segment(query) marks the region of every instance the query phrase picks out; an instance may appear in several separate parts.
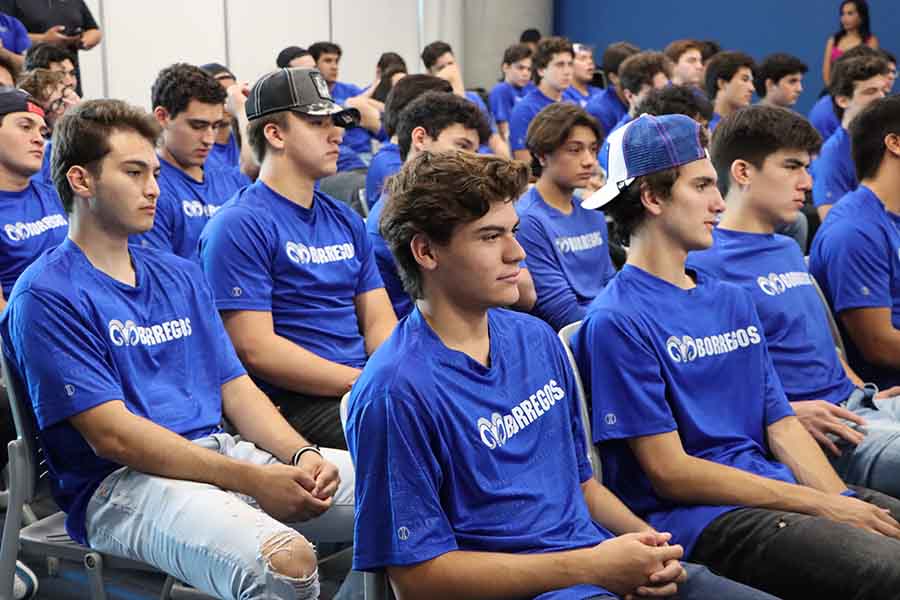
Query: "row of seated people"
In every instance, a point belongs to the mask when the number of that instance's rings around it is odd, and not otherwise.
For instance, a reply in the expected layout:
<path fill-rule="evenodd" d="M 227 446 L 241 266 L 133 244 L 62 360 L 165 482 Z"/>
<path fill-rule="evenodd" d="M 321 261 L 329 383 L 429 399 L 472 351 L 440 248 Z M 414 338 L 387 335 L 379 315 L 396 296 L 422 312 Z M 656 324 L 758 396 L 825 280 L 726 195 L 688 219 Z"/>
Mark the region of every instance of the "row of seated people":
<path fill-rule="evenodd" d="M 313 407 L 322 399 L 323 410 L 305 418 L 326 423 L 329 428 L 338 428 L 336 437 L 341 438 L 340 425 L 336 420 L 335 398 L 345 391 L 359 374 L 359 367 L 366 362 L 366 355 L 373 353 L 395 325 L 382 292 L 368 235 L 363 229 L 361 221 L 348 209 L 313 191 L 315 180 L 332 173 L 338 150 L 336 148 L 341 138 L 341 130 L 333 126 L 334 118 L 346 125 L 356 121 L 357 115 L 353 111 L 340 110 L 335 116 L 315 119 L 303 118 L 276 109 L 284 105 L 283 98 L 292 89 L 317 94 L 311 98 L 322 100 L 322 90 L 328 90 L 321 77 L 315 72 L 277 73 L 257 84 L 263 92 L 268 86 L 276 100 L 267 107 L 258 106 L 264 99 L 262 96 L 244 111 L 237 107 L 242 95 L 232 94 L 232 110 L 246 121 L 246 146 L 260 158 L 260 181 L 244 189 L 228 208 L 217 212 L 202 234 L 196 233 L 201 242 L 197 255 L 190 253 L 187 258 L 202 262 L 213 289 L 207 290 L 207 306 L 211 298 L 223 313 L 225 328 L 245 365 L 259 380 L 269 382 L 271 397 L 282 389 L 299 398 L 298 405 Z M 157 364 L 168 343 L 193 336 L 193 331 L 203 331 L 203 319 L 177 316 L 181 312 L 186 314 L 197 307 L 179 306 L 174 303 L 171 291 L 161 291 L 170 286 L 175 290 L 180 283 L 170 280 L 155 281 L 157 288 L 146 278 L 145 298 L 131 298 L 129 302 L 145 302 L 154 309 L 160 308 L 170 316 L 178 318 L 161 319 L 159 323 L 145 315 L 136 319 L 119 318 L 106 314 L 124 307 L 112 307 L 106 301 L 99 307 L 89 309 L 72 303 L 79 300 L 91 302 L 88 298 L 71 290 L 54 295 L 49 292 L 53 285 L 46 286 L 39 295 L 22 292 L 23 298 L 38 298 L 47 294 L 46 302 L 68 300 L 70 310 L 57 311 L 62 305 L 53 306 L 53 311 L 46 311 L 38 305 L 36 309 L 41 315 L 22 316 L 18 322 L 24 333 L 25 322 L 30 323 L 46 321 L 46 326 L 56 332 L 42 337 L 34 336 L 30 342 L 36 347 L 54 346 L 63 340 L 58 333 L 64 333 L 65 339 L 83 343 L 81 340 L 91 340 L 72 331 L 67 318 L 79 314 L 92 314 L 102 321 L 102 334 L 99 339 L 94 334 L 93 341 L 126 353 L 131 346 L 138 346 L 140 352 L 148 352 L 144 368 L 154 364 L 154 372 L 186 373 L 185 354 L 165 357 L 178 363 L 169 368 Z M 61 163 L 55 157 L 51 171 L 58 190 L 65 201 L 68 189 L 69 205 L 78 208 L 73 191 L 79 185 L 76 181 L 80 175 L 86 188 L 83 198 L 86 224 L 73 227 L 70 237 L 56 252 L 71 254 L 68 263 L 63 259 L 55 268 L 67 271 L 66 283 L 70 286 L 77 271 L 90 271 L 91 267 L 112 276 L 120 275 L 136 289 L 139 286 L 141 270 L 137 260 L 128 263 L 126 267 L 109 260 L 104 243 L 94 249 L 101 250 L 93 255 L 83 246 L 96 244 L 104 238 L 100 233 L 106 231 L 106 226 L 121 225 L 128 236 L 138 236 L 151 228 L 141 229 L 148 223 L 154 228 L 153 217 L 168 209 L 156 200 L 161 194 L 160 190 L 153 191 L 155 185 L 154 160 L 139 159 L 122 161 L 126 164 L 118 171 L 111 172 L 120 176 L 120 180 L 144 177 L 149 183 L 145 183 L 144 197 L 152 197 L 153 201 L 133 208 L 142 217 L 140 227 L 127 221 L 135 215 L 92 214 L 87 200 L 98 194 L 96 179 L 106 171 L 99 169 L 99 176 L 92 167 L 101 157 L 89 158 L 102 151 L 104 144 L 97 143 L 89 154 L 79 157 L 79 169 Z M 134 458 L 134 448 L 129 456 L 121 439 L 114 438 L 104 441 L 100 439 L 110 432 L 88 418 L 81 420 L 80 415 L 88 415 L 100 397 L 107 395 L 106 400 L 120 396 L 108 396 L 111 393 L 124 394 L 132 412 L 167 425 L 168 429 L 195 439 L 212 430 L 208 413 L 206 422 L 196 422 L 197 411 L 185 418 L 184 407 L 171 411 L 154 406 L 162 399 L 171 398 L 173 387 L 190 383 L 180 379 L 174 384 L 171 381 L 159 381 L 159 386 L 151 386 L 152 390 L 138 390 L 137 382 L 119 383 L 118 388 L 98 391 L 96 382 L 83 380 L 86 370 L 62 368 L 64 377 L 75 377 L 76 384 L 60 381 L 59 391 L 64 395 L 73 390 L 72 397 L 76 391 L 84 391 L 87 397 L 93 395 L 87 405 L 64 399 L 66 408 L 59 413 L 44 414 L 44 425 L 58 425 L 59 428 L 49 436 L 57 435 L 61 445 L 81 462 L 91 456 L 96 443 L 110 444 L 102 446 L 101 455 L 113 458 L 112 464 L 135 465 L 125 459 L 139 460 Z M 531 206 L 540 206 L 545 194 L 553 199 L 553 192 L 567 189 L 572 190 L 581 184 L 593 165 L 588 158 L 579 158 L 587 164 L 587 168 L 579 165 L 572 177 L 572 182 L 560 186 L 554 174 L 565 170 L 565 156 L 579 155 L 584 157 L 597 154 L 599 127 L 584 114 L 571 107 L 582 124 L 563 129 L 567 132 L 554 148 L 552 140 L 538 138 L 533 143 L 539 162 L 549 175 L 543 186 L 539 184 L 531 195 Z M 472 150 L 475 141 L 483 141 L 487 129 L 479 112 L 472 112 L 471 104 L 450 95 L 445 104 L 465 117 L 460 121 L 449 121 L 449 127 L 429 126 L 427 121 L 419 127 L 402 124 L 402 116 L 406 111 L 401 111 L 401 124 L 397 131 L 409 131 L 409 139 L 404 134 L 400 147 L 415 148 L 411 162 L 415 162 L 417 154 L 429 149 L 428 145 L 434 145 L 434 151 L 442 149 L 438 142 L 442 140 L 446 146 Z M 21 93 L 3 93 L 10 109 L 8 121 L 13 127 L 6 131 L 12 135 L 10 141 L 20 141 L 19 148 L 27 149 L 19 154 L 27 154 L 28 158 L 20 157 L 23 164 L 17 165 L 22 175 L 34 166 L 35 158 L 39 166 L 42 155 L 41 129 L 44 127 L 40 114 L 42 112 Z M 103 477 L 101 475 L 110 466 L 107 463 L 89 468 L 90 477 L 80 467 L 75 469 L 75 483 L 69 482 L 68 489 L 86 486 L 78 490 L 77 498 L 70 497 L 62 505 L 75 508 L 71 529 L 74 538 L 86 541 L 87 532 L 78 530 L 79 513 Z M 323 342 L 322 355 L 318 347 L 312 346 L 313 352 L 304 351 L 303 343 L 279 343 L 278 345 L 265 344 L 273 341 L 273 335 L 281 340 L 295 336 L 302 328 L 310 328 L 310 321 L 320 322 L 311 326 L 331 333 L 336 330 L 336 342 Z M 253 405 L 257 411 L 266 406 L 247 379 L 239 376 L 240 365 L 233 364 L 232 357 L 216 358 L 224 364 L 218 371 L 226 384 L 220 395 L 228 413 L 229 403 L 224 388 L 232 381 L 239 382 L 244 395 L 252 395 L 263 404 Z M 185 129 L 194 129 L 205 134 L 215 130 L 212 121 L 200 118 L 192 121 L 174 109 L 174 114 L 161 113 L 157 108 L 155 116 L 158 123 L 172 127 L 177 124 Z M 38 238 L 50 228 L 45 226 L 59 219 L 24 222 L 23 228 L 15 227 L 11 236 L 7 228 L 8 237 Z M 334 352 L 340 346 L 341 328 L 350 321 L 344 317 L 350 316 L 356 326 L 355 335 L 347 335 L 343 341 L 348 343 L 340 349 L 348 350 L 333 362 L 321 361 L 325 352 Z M 575 236 L 561 244 L 575 251 L 596 248 L 596 237 L 591 230 L 586 237 Z M 27 380 L 34 383 L 43 377 L 40 365 L 29 360 L 18 362 Z M 284 461 L 284 446 L 268 445 L 276 443 L 258 431 L 244 437 L 253 440 L 267 438 L 261 443 L 267 449 L 279 448 L 272 451 Z M 91 442 L 89 449 L 82 440 L 80 451 L 74 452 L 68 447 L 75 435 L 68 423 L 80 420 L 74 425 L 80 434 Z M 91 111 L 100 109 L 95 102 L 73 114 L 72 123 L 81 118 L 84 122 L 99 118 Z M 517 300 L 520 297 L 522 270 L 502 277 L 503 285 L 515 284 Z M 194 281 L 192 294 L 203 298 L 203 286 L 198 283 L 204 276 L 189 271 L 185 281 Z M 219 84 L 209 85 L 209 80 L 203 80 L 199 71 L 180 66 L 187 76 L 202 81 L 207 89 L 218 89 L 222 93 Z M 307 271 L 304 282 L 292 281 L 290 276 L 282 276 L 299 267 Z M 353 262 L 351 277 L 329 268 L 315 270 L 326 265 L 344 267 Z M 279 435 L 289 436 L 277 441 L 297 444 L 304 439 L 296 434 L 279 431 Z M 102 139 L 118 139 L 116 126 L 100 132 Z M 101 277 L 98 278 L 107 284 L 109 295 L 122 291 L 121 286 Z M 356 367 L 338 363 L 357 353 L 361 358 Z M 318 459 L 304 447 L 297 459 L 315 462 Z M 409 115 L 416 115 L 429 103 L 421 100 L 418 107 L 410 102 Z M 558 119 L 561 116 L 568 118 L 565 111 L 556 107 L 546 113 Z M 123 181 L 113 180 L 106 192 L 114 195 Z M 309 379 L 297 386 L 298 380 L 304 376 L 323 378 L 310 386 Z M 250 426 L 246 423 L 246 414 L 238 414 L 239 430 Z M 281 364 L 273 366 L 272 372 L 265 369 L 275 355 Z M 340 469 L 345 476 L 343 480 L 352 482 L 352 470 Z M 41 418 L 41 402 L 33 397 L 39 421 Z M 335 455 L 333 460 L 346 466 L 346 456 Z M 58 456 L 62 466 L 69 467 L 68 456 Z M 81 140 L 86 134 L 83 130 L 77 130 L 75 139 Z M 300 308 L 303 311 L 302 320 L 297 308 L 302 301 L 311 303 Z M 310 312 L 319 309 L 321 318 L 310 318 Z M 438 242 L 449 242 L 449 238 L 435 234 Z M 89 277 L 91 286 L 96 287 L 98 276 Z M 182 123 L 167 123 L 167 116 L 176 121 L 182 116 Z M 218 103 L 218 110 L 224 97 L 209 103 L 211 107 Z M 307 344 L 314 344 L 315 335 L 305 338 Z M 184 96 L 182 86 L 170 86 Z M 15 311 L 7 311 L 12 326 Z M 268 314 L 268 322 L 262 323 L 258 317 Z M 290 402 L 286 399 L 277 401 L 283 408 Z M 56 148 L 53 155 L 64 155 L 63 149 Z M 10 333 L 14 352 L 17 338 Z M 285 359 L 297 359 L 285 368 Z M 483 242 L 498 239 L 483 235 Z M 154 86 L 154 89 L 166 90 L 165 84 Z M 132 257 L 141 255 L 142 251 L 132 250 Z M 324 390 L 326 398 L 309 398 L 310 395 L 321 396 Z M 124 416 L 121 412 L 113 413 L 112 419 Z M 192 212 L 181 206 L 181 212 L 187 215 Z M 218 437 L 215 443 L 218 449 L 223 443 Z M 191 396 L 191 391 L 183 390 L 178 393 Z M 52 371 L 58 365 L 42 366 Z M 143 470 L 161 474 L 152 467 Z M 66 139 L 61 133 L 55 143 Z M 539 134 L 541 129 L 536 122 L 534 129 Z M 204 152 L 196 152 L 197 158 L 203 158 Z M 39 395 L 39 390 L 32 389 L 32 396 Z M 545 127 L 545 137 L 553 127 Z M 171 137 L 176 138 L 179 132 L 176 128 Z M 62 285 L 62 280 L 53 281 L 54 285 Z M 284 337 L 273 333 L 278 328 Z M 264 507 L 269 499 L 259 500 Z M 46 262 L 53 252 L 40 260 Z M 189 98 L 185 104 L 189 106 L 194 98 Z M 555 155 L 562 156 L 553 165 Z M 297 348 L 306 354 L 291 352 Z M 154 269 L 147 268 L 147 278 Z M 150 251 L 145 256 L 158 256 Z M 30 283 L 21 284 L 23 291 Z M 556 191 L 547 182 L 557 185 Z M 85 260 L 79 263 L 78 253 Z M 298 209 L 296 199 L 302 200 Z M 98 219 L 92 226 L 88 221 Z M 155 351 L 147 349 L 160 345 Z M 23 180 L 29 185 L 27 174 Z M 248 487 L 256 490 L 252 482 Z M 165 161 L 165 149 L 161 153 Z M 292 215 L 298 215 L 299 219 L 293 219 Z M 520 256 L 516 264 L 525 258 Z M 885 301 L 878 295 L 877 301 Z M 49 320 L 51 312 L 56 316 Z M 69 357 L 64 351 L 62 358 Z M 139 365 L 131 364 L 132 370 Z M 54 362 L 55 357 L 46 357 Z M 124 167 L 135 167 L 131 171 Z M 575 133 L 575 139 L 568 143 Z M 778 282 L 772 284 L 778 289 Z M 28 369 L 35 369 L 30 375 Z M 338 305 L 338 310 L 330 310 Z M 64 467 L 59 472 L 67 472 Z M 104 537 L 98 533 L 97 539 Z M 298 427 L 302 432 L 304 425 Z M 183 226 L 178 233 L 184 232 Z M 179 263 L 185 269 L 185 263 Z M 209 460 L 208 454 L 202 453 Z M 97 426 L 99 431 L 91 428 Z"/>

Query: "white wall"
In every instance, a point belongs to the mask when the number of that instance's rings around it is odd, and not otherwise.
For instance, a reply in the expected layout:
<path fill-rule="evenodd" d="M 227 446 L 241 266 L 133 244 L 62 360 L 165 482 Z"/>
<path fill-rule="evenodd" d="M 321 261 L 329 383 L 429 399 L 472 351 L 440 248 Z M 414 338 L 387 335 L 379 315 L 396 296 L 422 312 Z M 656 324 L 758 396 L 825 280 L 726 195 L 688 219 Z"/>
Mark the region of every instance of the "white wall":
<path fill-rule="evenodd" d="M 406 60 L 411 73 L 423 70 L 418 55 L 423 45 L 440 38 L 452 45 L 462 65 L 467 86 L 489 86 L 496 80 L 503 48 L 517 40 L 522 29 L 534 26 L 548 33 L 552 25 L 552 0 L 189 0 L 155 0 L 149 3 L 132 0 L 86 0 L 104 34 L 102 45 L 81 55 L 84 97 L 117 97 L 149 108 L 151 85 L 159 70 L 176 61 L 195 63 L 218 62 L 228 64 L 238 77 L 250 81 L 275 68 L 275 56 L 287 45 L 307 46 L 316 41 L 331 39 L 343 47 L 340 79 L 363 86 L 372 82 L 376 60 L 383 51 L 398 51 Z"/>

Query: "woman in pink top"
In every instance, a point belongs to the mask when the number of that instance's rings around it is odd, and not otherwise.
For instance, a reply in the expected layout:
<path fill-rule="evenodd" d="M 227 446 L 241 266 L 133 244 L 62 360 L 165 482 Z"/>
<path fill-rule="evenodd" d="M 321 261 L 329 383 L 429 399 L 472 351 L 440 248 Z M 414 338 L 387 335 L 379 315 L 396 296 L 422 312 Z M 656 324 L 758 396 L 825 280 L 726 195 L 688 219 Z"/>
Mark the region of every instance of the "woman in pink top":
<path fill-rule="evenodd" d="M 823 65 L 823 79 L 826 86 L 830 83 L 831 65 L 847 50 L 864 43 L 873 48 L 878 48 L 878 39 L 870 30 L 869 6 L 866 0 L 844 0 L 840 6 L 840 20 L 841 28 L 829 38 L 826 44 Z"/>

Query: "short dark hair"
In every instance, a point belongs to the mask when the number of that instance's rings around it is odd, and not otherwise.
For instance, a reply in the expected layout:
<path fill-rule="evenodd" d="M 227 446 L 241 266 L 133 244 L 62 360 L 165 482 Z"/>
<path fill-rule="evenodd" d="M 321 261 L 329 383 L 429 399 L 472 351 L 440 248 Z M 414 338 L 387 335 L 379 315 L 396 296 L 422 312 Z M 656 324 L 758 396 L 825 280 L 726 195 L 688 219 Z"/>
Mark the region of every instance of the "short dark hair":
<path fill-rule="evenodd" d="M 490 136 L 490 126 L 478 107 L 472 102 L 451 92 L 428 91 L 412 100 L 406 107 L 401 110 L 396 122 L 397 128 L 396 133 L 401 157 L 405 160 L 411 147 L 411 132 L 418 127 L 423 127 L 431 138 L 437 138 L 442 131 L 455 124 L 459 124 L 465 128 L 477 132 L 481 143 L 485 143 Z"/>
<path fill-rule="evenodd" d="M 626 242 L 645 220 L 646 213 L 641 200 L 642 189 L 648 189 L 660 198 L 671 198 L 672 189 L 680 175 L 680 168 L 670 168 L 636 178 L 631 184 L 623 189 L 618 196 L 605 207 L 604 211 L 612 218 L 616 237 Z M 699 140 L 703 146 L 708 146 L 708 136 L 705 129 L 701 127 L 698 131 Z"/>
<path fill-rule="evenodd" d="M 403 165 L 399 172 L 388 180 L 385 187 L 387 200 L 379 223 L 380 230 L 395 259 L 404 289 L 414 298 L 423 298 L 422 274 L 410 248 L 413 237 L 418 234 L 424 234 L 436 244 L 447 245 L 458 227 L 483 217 L 495 202 L 514 202 L 525 190 L 528 180 L 528 169 L 524 163 L 499 157 L 458 152 L 429 153 L 425 151 Z"/>
<path fill-rule="evenodd" d="M 675 40 L 668 44 L 663 51 L 673 63 L 677 63 L 683 54 L 690 50 L 696 50 L 702 54 L 703 47 L 703 43 L 697 40 L 691 39 L 682 39 L 678 40 Z"/>
<path fill-rule="evenodd" d="M 721 46 L 716 40 L 703 40 L 698 43 L 700 43 L 701 57 L 704 64 L 710 59 L 721 51 Z"/>
<path fill-rule="evenodd" d="M 718 92 L 718 81 L 723 80 L 726 82 L 730 82 L 741 68 L 745 67 L 750 69 L 752 73 L 755 68 L 755 64 L 752 57 L 742 52 L 734 51 L 724 51 L 716 54 L 710 59 L 706 66 L 705 85 L 707 94 L 710 100 L 714 101 Z"/>
<path fill-rule="evenodd" d="M 718 186 L 723 195 L 727 194 L 730 187 L 730 169 L 735 160 L 745 160 L 760 170 L 767 157 L 781 150 L 805 151 L 812 155 L 817 154 L 823 142 L 820 135 L 807 119 L 795 112 L 786 108 L 757 104 L 740 109 L 721 120 L 712 137 L 710 156 L 718 175 Z"/>
<path fill-rule="evenodd" d="M 280 111 L 268 114 L 262 117 L 249 122 L 246 133 L 247 142 L 250 146 L 256 161 L 261 164 L 266 156 L 268 149 L 268 142 L 265 136 L 265 127 L 272 122 L 285 131 L 289 128 L 289 117 L 290 111 Z M 298 118 L 303 118 L 298 114 Z"/>
<path fill-rule="evenodd" d="M 50 63 L 61 62 L 68 59 L 74 65 L 76 62 L 75 55 L 70 51 L 64 48 L 45 42 L 36 44 L 30 47 L 26 53 L 23 66 L 23 70 L 27 71 L 37 68 L 50 68 Z"/>
<path fill-rule="evenodd" d="M 843 61 L 855 58 L 867 56 L 883 56 L 882 52 L 878 49 L 876 49 L 864 44 L 860 44 L 846 51 L 836 60 L 834 64 Z"/>
<path fill-rule="evenodd" d="M 529 28 L 522 32 L 519 39 L 520 43 L 538 43 L 541 39 L 541 35 L 538 29 L 533 28 Z"/>
<path fill-rule="evenodd" d="M 342 55 L 342 49 L 338 44 L 327 41 L 320 41 L 309 46 L 308 51 L 313 58 L 317 63 L 322 54 L 335 54 L 341 57 Z"/>
<path fill-rule="evenodd" d="M 383 72 L 393 66 L 399 66 L 402 68 L 402 72 L 407 72 L 407 65 L 403 57 L 395 52 L 390 51 L 382 53 L 376 65 L 379 70 Z"/>
<path fill-rule="evenodd" d="M 530 58 L 533 56 L 533 52 L 528 45 L 521 43 L 517 43 L 506 48 L 503 55 L 502 64 L 510 65 L 526 58 Z"/>
<path fill-rule="evenodd" d="M 427 74 L 412 74 L 402 79 L 392 88 L 385 101 L 384 112 L 382 118 L 382 123 L 388 138 L 392 137 L 396 132 L 399 114 L 411 101 L 428 91 L 452 92 L 452 86 L 447 80 Z"/>
<path fill-rule="evenodd" d="M 401 74 L 408 74 L 405 65 L 395 64 L 391 64 L 381 71 L 381 77 L 372 95 L 372 99 L 376 100 L 383 103 L 386 99 L 394 85 L 393 80 L 394 76 Z"/>
<path fill-rule="evenodd" d="M 629 57 L 640 52 L 640 48 L 628 42 L 620 41 L 608 45 L 604 51 L 601 62 L 603 70 L 607 75 L 612 74 L 617 75 L 620 65 Z"/>
<path fill-rule="evenodd" d="M 153 108 L 162 107 L 174 118 L 188 107 L 192 99 L 207 104 L 222 104 L 228 95 L 215 78 L 196 66 L 185 63 L 176 63 L 160 71 L 152 86 L 151 93 L 151 103 Z"/>
<path fill-rule="evenodd" d="M 618 74 L 621 88 L 626 89 L 635 94 L 639 93 L 643 85 L 652 85 L 654 76 L 659 73 L 664 73 L 668 79 L 672 77 L 673 62 L 664 53 L 652 51 L 643 51 L 628 57 L 620 66 Z"/>
<path fill-rule="evenodd" d="M 541 39 L 533 56 L 533 61 L 532 78 L 536 83 L 540 83 L 541 76 L 538 74 L 538 70 L 547 68 L 552 60 L 554 55 L 561 53 L 569 53 L 574 59 L 574 49 L 572 44 L 566 37 L 554 36 Z"/>
<path fill-rule="evenodd" d="M 154 146 L 160 134 L 160 126 L 152 116 L 142 109 L 120 100 L 108 99 L 84 101 L 67 111 L 56 124 L 53 136 L 53 150 L 51 160 L 51 177 L 65 210 L 71 213 L 74 195 L 67 179 L 67 173 L 72 166 L 83 166 L 98 176 L 101 171 L 102 160 L 112 151 L 109 142 L 111 134 L 117 131 L 135 131 Z"/>
<path fill-rule="evenodd" d="M 877 48 L 878 51 L 889 63 L 893 63 L 897 67 L 897 62 L 896 58 L 894 54 L 888 50 L 884 48 Z"/>
<path fill-rule="evenodd" d="M 765 84 L 766 80 L 770 80 L 777 85 L 780 80 L 790 75 L 799 74 L 804 74 L 808 71 L 808 67 L 802 60 L 795 56 L 785 53 L 776 53 L 768 56 L 762 61 L 754 71 L 754 84 L 756 91 L 760 98 L 765 97 L 767 92 Z"/>
<path fill-rule="evenodd" d="M 574 104 L 565 102 L 557 102 L 544 107 L 532 120 L 528 126 L 526 138 L 526 146 L 536 161 L 538 156 L 547 156 L 563 145 L 573 129 L 577 126 L 583 126 L 592 129 L 599 143 L 602 139 L 602 128 L 595 118 L 588 113 L 582 108 Z"/>
<path fill-rule="evenodd" d="M 681 114 L 696 120 L 698 116 L 707 121 L 711 120 L 714 112 L 712 103 L 708 100 L 703 92 L 693 86 L 687 85 L 673 85 L 664 88 L 651 90 L 641 103 L 636 108 L 636 117 L 645 114 L 656 116 L 671 114 Z"/>
<path fill-rule="evenodd" d="M 831 75 L 829 88 L 835 113 L 838 119 L 843 119 L 844 109 L 837 104 L 837 96 L 852 98 L 856 83 L 880 75 L 887 75 L 890 69 L 888 62 L 879 54 L 868 56 L 863 56 L 835 62 Z"/>
<path fill-rule="evenodd" d="M 453 55 L 453 51 L 451 47 L 448 43 L 441 41 L 435 41 L 425 46 L 421 53 L 421 58 L 426 69 L 430 69 L 437 61 L 440 57 L 449 52 Z"/>
<path fill-rule="evenodd" d="M 857 115 L 850 124 L 849 131 L 853 159 L 858 180 L 862 181 L 874 177 L 881 165 L 886 151 L 885 138 L 889 135 L 900 135 L 900 96 L 888 96 L 872 103 Z"/>
<path fill-rule="evenodd" d="M 279 68 L 288 68 L 291 61 L 293 60 L 311 54 L 308 50 L 298 46 L 289 46 L 280 51 L 276 58 L 276 66 Z"/>

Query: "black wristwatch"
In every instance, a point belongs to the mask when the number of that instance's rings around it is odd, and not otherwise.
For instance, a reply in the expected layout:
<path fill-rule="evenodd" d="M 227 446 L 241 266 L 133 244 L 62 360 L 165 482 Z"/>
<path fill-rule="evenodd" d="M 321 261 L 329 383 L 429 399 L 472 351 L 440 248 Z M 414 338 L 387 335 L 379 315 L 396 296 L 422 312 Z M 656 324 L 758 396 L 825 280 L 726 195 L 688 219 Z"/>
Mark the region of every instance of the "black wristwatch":
<path fill-rule="evenodd" d="M 307 452 L 313 452 L 318 455 L 322 458 L 322 454 L 318 445 L 314 444 L 315 445 L 310 445 L 299 448 L 293 455 L 291 462 L 292 466 L 297 466 L 303 454 Z"/>

